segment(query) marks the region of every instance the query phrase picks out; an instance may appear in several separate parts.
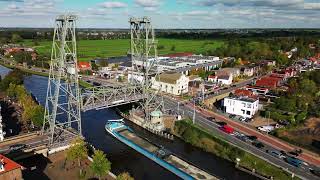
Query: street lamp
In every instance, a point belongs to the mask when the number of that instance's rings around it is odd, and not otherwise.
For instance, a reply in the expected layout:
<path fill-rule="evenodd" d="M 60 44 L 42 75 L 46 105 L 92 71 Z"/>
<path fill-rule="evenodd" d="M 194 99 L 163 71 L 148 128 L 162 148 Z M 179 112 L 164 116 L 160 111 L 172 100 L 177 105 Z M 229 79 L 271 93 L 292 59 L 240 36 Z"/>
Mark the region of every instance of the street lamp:
<path fill-rule="evenodd" d="M 193 114 L 193 124 L 195 124 L 195 98 L 194 100 L 194 104 L 193 105 L 194 109 Z"/>

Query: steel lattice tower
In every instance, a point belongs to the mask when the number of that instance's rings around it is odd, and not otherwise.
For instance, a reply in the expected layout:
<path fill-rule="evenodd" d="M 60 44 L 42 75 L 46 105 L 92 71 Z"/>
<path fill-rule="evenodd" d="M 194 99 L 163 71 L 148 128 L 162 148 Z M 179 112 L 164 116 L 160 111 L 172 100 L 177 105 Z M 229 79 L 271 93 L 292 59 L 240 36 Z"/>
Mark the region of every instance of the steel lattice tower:
<path fill-rule="evenodd" d="M 77 62 L 76 37 L 75 29 L 76 27 L 76 16 L 72 15 L 61 15 L 56 18 L 55 25 L 52 48 L 51 60 L 46 102 L 45 109 L 45 114 L 43 126 L 43 132 L 50 134 L 50 145 L 64 141 L 67 135 L 76 136 L 81 135 L 80 93 L 78 77 Z M 77 131 L 71 129 L 73 128 Z"/>
<path fill-rule="evenodd" d="M 145 98 L 141 104 L 145 116 L 145 120 L 150 120 L 150 111 L 153 110 L 160 109 L 163 104 L 161 100 L 157 99 L 157 92 L 151 89 L 152 83 L 150 79 L 151 74 L 157 77 L 158 73 L 157 65 L 158 61 L 157 52 L 157 41 L 155 40 L 155 36 L 154 31 L 152 27 L 150 19 L 147 16 L 142 18 L 130 18 L 129 23 L 130 23 L 131 39 L 131 47 L 132 69 L 132 73 L 136 72 L 140 75 L 143 75 L 143 79 L 142 82 L 137 82 L 139 86 L 142 86 Z"/>

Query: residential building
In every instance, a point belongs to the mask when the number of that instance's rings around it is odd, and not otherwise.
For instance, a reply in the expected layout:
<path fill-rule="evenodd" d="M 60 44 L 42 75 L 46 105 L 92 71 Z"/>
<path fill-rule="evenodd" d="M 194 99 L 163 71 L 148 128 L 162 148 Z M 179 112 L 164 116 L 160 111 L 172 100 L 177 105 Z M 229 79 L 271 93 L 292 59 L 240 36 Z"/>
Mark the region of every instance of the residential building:
<path fill-rule="evenodd" d="M 262 87 L 270 89 L 274 89 L 278 86 L 279 86 L 282 80 L 282 77 L 275 77 L 275 75 L 273 76 L 264 77 L 256 81 L 255 86 L 257 86 Z"/>
<path fill-rule="evenodd" d="M 247 118 L 252 118 L 258 111 L 259 100 L 258 98 L 254 98 L 243 96 L 237 97 L 239 96 L 234 96 L 232 97 L 228 97 L 224 98 L 223 103 L 224 108 L 226 113 L 231 114 L 238 115 Z"/>
<path fill-rule="evenodd" d="M 241 67 L 241 70 L 240 71 L 243 76 L 247 76 L 249 77 L 253 76 L 257 74 L 260 68 L 259 66 L 250 65 L 250 66 Z"/>
<path fill-rule="evenodd" d="M 268 90 L 270 89 L 261 87 L 253 86 L 246 86 L 246 88 L 244 89 L 246 89 L 253 92 L 254 93 L 260 95 L 265 95 L 270 91 Z"/>
<path fill-rule="evenodd" d="M 233 80 L 233 78 L 232 74 L 226 74 L 224 75 L 218 75 L 217 79 L 217 83 L 223 85 L 231 85 Z"/>
<path fill-rule="evenodd" d="M 219 70 L 216 72 L 216 75 L 219 75 L 217 76 L 221 75 L 230 74 L 234 77 L 238 77 L 240 74 L 240 68 L 223 68 Z"/>
<path fill-rule="evenodd" d="M 208 78 L 208 82 L 211 82 L 216 83 L 218 79 L 218 76 L 213 75 L 209 75 Z"/>
<path fill-rule="evenodd" d="M 22 166 L 6 157 L 0 154 L 0 179 L 7 180 L 22 180 Z"/>
<path fill-rule="evenodd" d="M 91 70 L 91 66 L 90 62 L 79 61 L 78 63 L 78 67 L 80 71 L 82 71 Z"/>
<path fill-rule="evenodd" d="M 157 89 L 163 92 L 175 95 L 181 95 L 187 93 L 188 93 L 188 88 L 189 78 L 184 75 L 185 74 L 177 73 L 164 73 L 152 78 L 152 87 L 153 89 Z"/>

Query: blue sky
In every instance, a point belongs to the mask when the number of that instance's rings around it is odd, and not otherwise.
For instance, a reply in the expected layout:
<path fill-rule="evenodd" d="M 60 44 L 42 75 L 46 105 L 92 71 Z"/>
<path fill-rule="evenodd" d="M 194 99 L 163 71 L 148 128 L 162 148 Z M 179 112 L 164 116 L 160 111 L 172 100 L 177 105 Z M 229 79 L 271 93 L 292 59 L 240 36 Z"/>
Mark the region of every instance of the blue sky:
<path fill-rule="evenodd" d="M 69 13 L 74 13 L 79 16 L 78 27 L 87 28 L 128 28 L 128 21 L 129 17 L 151 16 L 152 23 L 155 28 L 320 28 L 320 0 L 106 0 L 6 0 L 0 0 L 0 27 L 52 27 L 55 17 L 60 14 Z"/>

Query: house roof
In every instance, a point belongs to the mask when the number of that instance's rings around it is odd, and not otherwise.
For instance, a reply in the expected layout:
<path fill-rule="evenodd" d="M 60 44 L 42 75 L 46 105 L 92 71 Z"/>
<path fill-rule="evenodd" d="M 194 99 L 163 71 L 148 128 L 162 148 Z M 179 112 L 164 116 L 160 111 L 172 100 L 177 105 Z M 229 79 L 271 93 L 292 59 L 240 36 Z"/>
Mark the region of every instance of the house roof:
<path fill-rule="evenodd" d="M 90 68 L 91 66 L 90 62 L 86 62 L 80 61 L 79 63 L 78 61 L 78 66 L 80 69 L 83 68 Z"/>
<path fill-rule="evenodd" d="M 234 93 L 236 96 L 240 96 L 255 97 L 256 96 L 252 91 L 244 89 L 236 89 Z"/>
<path fill-rule="evenodd" d="M 218 79 L 222 79 L 227 80 L 229 79 L 230 75 L 220 75 L 219 74 Z"/>
<path fill-rule="evenodd" d="M 210 75 L 209 74 L 208 78 L 214 79 L 218 77 L 214 75 Z"/>
<path fill-rule="evenodd" d="M 18 168 L 22 168 L 22 166 L 17 163 L 6 157 L 1 154 L 0 155 L 0 164 L 4 165 L 4 171 L 0 172 L 0 174 L 5 173 L 9 171 L 11 171 Z"/>
<path fill-rule="evenodd" d="M 176 81 L 183 75 L 180 73 L 162 73 L 164 74 L 159 74 L 161 75 L 157 76 L 156 80 L 159 81 L 171 84 L 176 84 Z"/>

